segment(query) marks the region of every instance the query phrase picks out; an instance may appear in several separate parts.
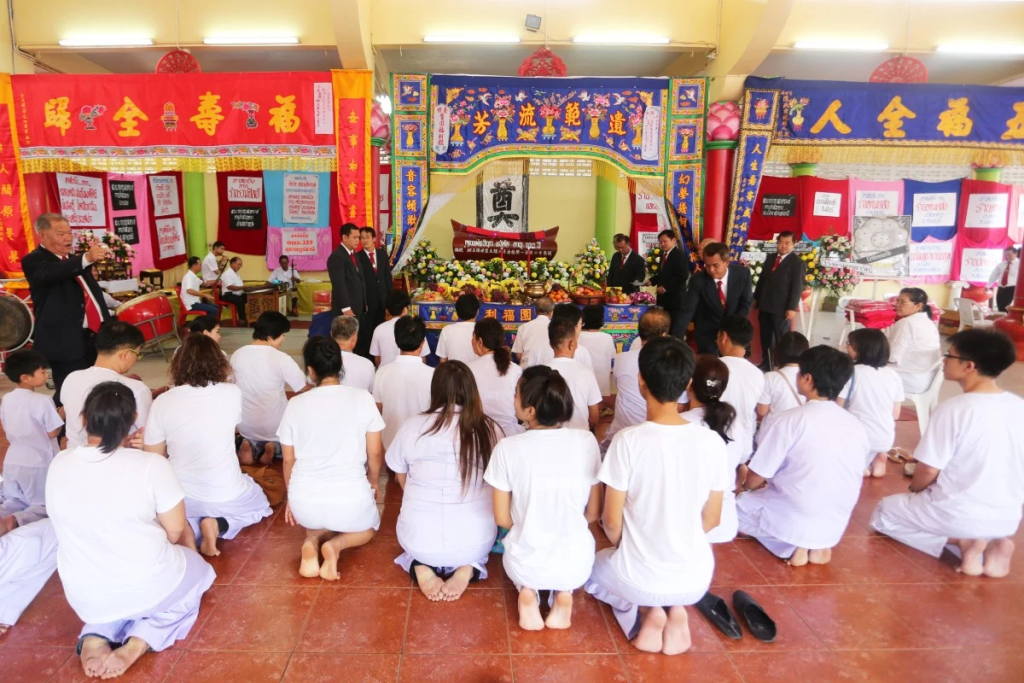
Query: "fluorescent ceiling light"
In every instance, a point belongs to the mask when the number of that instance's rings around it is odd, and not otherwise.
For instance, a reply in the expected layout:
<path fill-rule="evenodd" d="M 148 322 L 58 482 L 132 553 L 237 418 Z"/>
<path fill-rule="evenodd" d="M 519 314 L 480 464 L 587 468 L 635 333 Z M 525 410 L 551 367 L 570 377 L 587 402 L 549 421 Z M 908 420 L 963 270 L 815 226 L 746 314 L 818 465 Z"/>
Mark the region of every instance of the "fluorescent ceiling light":
<path fill-rule="evenodd" d="M 665 45 L 671 41 L 668 37 L 645 34 L 625 34 L 615 33 L 613 34 L 584 34 L 573 37 L 573 42 L 583 44 L 629 45 Z"/>
<path fill-rule="evenodd" d="M 1001 55 L 1005 56 L 1024 55 L 1024 44 L 1002 44 L 980 43 L 948 43 L 940 45 L 936 48 L 936 52 L 954 54 L 977 55 Z"/>
<path fill-rule="evenodd" d="M 520 42 L 520 37 L 509 34 L 498 34 L 494 35 L 480 34 L 462 34 L 458 35 L 440 34 L 430 34 L 423 37 L 423 42 L 432 43 L 500 43 L 511 44 Z"/>
<path fill-rule="evenodd" d="M 240 46 L 257 45 L 292 45 L 299 44 L 299 38 L 294 36 L 228 36 L 224 37 L 209 37 L 203 39 L 203 43 L 209 45 L 236 45 Z"/>
<path fill-rule="evenodd" d="M 132 47 L 149 46 L 153 45 L 153 40 L 146 38 L 128 36 L 85 36 L 81 37 L 59 40 L 59 45 L 65 47 Z"/>
<path fill-rule="evenodd" d="M 392 110 L 392 104 L 391 99 L 388 95 L 384 94 L 380 94 L 375 97 L 375 100 L 380 103 L 382 112 L 387 115 L 391 114 Z"/>
<path fill-rule="evenodd" d="M 796 42 L 793 46 L 794 49 L 837 51 L 851 51 L 880 52 L 885 51 L 889 47 L 887 43 L 879 41 L 865 40 L 821 39 L 809 39 Z"/>

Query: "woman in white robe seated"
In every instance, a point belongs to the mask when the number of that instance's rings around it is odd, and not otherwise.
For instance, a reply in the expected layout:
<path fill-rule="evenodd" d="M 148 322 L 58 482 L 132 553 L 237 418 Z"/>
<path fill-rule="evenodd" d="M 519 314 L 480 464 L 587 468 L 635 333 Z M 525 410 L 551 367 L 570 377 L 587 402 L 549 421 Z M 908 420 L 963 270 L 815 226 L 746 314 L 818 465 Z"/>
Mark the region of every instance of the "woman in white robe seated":
<path fill-rule="evenodd" d="M 394 561 L 411 575 L 427 598 L 436 601 L 453 601 L 459 599 L 470 582 L 487 578 L 486 563 L 496 535 L 491 487 L 484 482 L 483 476 L 494 448 L 502 434 L 496 423 L 484 414 L 474 378 L 467 366 L 459 361 L 449 361 L 438 366 L 432 377 L 430 403 L 427 412 L 407 418 L 387 451 L 386 460 L 404 491 L 397 527 L 398 540 L 404 552 Z"/>
<path fill-rule="evenodd" d="M 771 552 L 794 566 L 828 563 L 831 558 L 831 550 L 841 539 L 858 499 L 862 483 L 862 474 L 870 453 L 869 441 L 859 420 L 836 404 L 835 400 L 852 374 L 853 364 L 846 354 L 828 346 L 816 346 L 800 355 L 797 389 L 806 400 L 805 404 L 781 414 L 770 427 L 749 465 L 742 492 L 736 500 L 739 532 L 754 537 Z"/>
<path fill-rule="evenodd" d="M 1014 344 L 1003 333 L 973 329 L 954 334 L 943 364 L 944 379 L 958 383 L 965 392 L 938 405 L 914 454 L 918 462 L 910 488 L 911 492 L 882 498 L 872 515 L 872 528 L 933 557 L 939 557 L 947 545 L 962 561 L 958 571 L 973 576 L 1006 577 L 1015 545 L 1010 539 L 1019 528 L 1024 502 L 1024 440 L 1018 431 L 1024 422 L 1024 399 L 1000 388 L 995 379 L 1015 362 Z"/>
<path fill-rule="evenodd" d="M 381 524 L 377 506 L 378 482 L 383 456 L 382 434 L 385 424 L 370 394 L 365 389 L 342 385 L 343 367 L 340 348 L 331 338 L 314 336 L 307 341 L 303 350 L 304 364 L 316 387 L 288 402 L 278 433 L 284 456 L 284 475 L 288 491 L 288 503 L 285 513 L 287 523 L 307 529 L 301 552 L 300 575 L 310 578 L 317 576 L 327 580 L 339 580 L 338 559 L 342 550 L 361 546 L 372 540 Z"/>
<path fill-rule="evenodd" d="M 903 382 L 905 394 L 915 394 L 927 391 L 937 371 L 935 367 L 941 357 L 941 342 L 933 311 L 928 302 L 927 292 L 918 288 L 903 288 L 896 300 L 897 321 L 885 330 L 890 346 L 889 364 L 893 365 Z"/>
<path fill-rule="evenodd" d="M 484 413 L 496 422 L 506 436 L 516 435 L 526 430 L 518 422 L 514 399 L 517 385 L 523 373 L 520 367 L 512 362 L 511 352 L 506 345 L 505 332 L 501 324 L 495 318 L 483 318 L 475 323 L 472 341 L 473 351 L 480 357 L 467 365 L 474 376 L 479 391 Z"/>
<path fill-rule="evenodd" d="M 16 623 L 21 615 L 57 569 L 57 536 L 49 519 L 43 519 L 20 526 L 0 538 L 0 636 Z"/>
<path fill-rule="evenodd" d="M 208 556 L 218 556 L 217 539 L 232 540 L 243 529 L 272 514 L 267 498 L 260 486 L 240 470 L 235 450 L 235 427 L 241 419 L 242 403 L 241 389 L 228 381 L 232 368 L 214 339 L 203 334 L 190 334 L 172 359 L 169 373 L 173 387 L 156 399 L 150 411 L 144 435 L 146 451 L 167 456 L 186 495 L 185 507 L 191 533 L 201 552 Z"/>
<path fill-rule="evenodd" d="M 165 457 L 122 446 L 136 418 L 136 404 L 131 389 L 118 382 L 101 382 L 88 393 L 82 413 L 87 439 L 86 445 L 58 453 L 50 466 L 46 486 L 47 511 L 58 538 L 58 570 L 68 603 L 85 623 L 77 647 L 86 676 L 112 678 L 123 674 L 148 650 L 163 651 L 186 636 L 198 617 L 201 596 L 213 584 L 216 574 L 198 552 L 180 545 L 186 538 L 185 496 L 170 464 Z"/>
<path fill-rule="evenodd" d="M 726 447 L 720 435 L 703 426 L 683 419 L 677 411 L 677 399 L 689 384 L 694 368 L 694 355 L 687 345 L 672 336 L 648 340 L 639 352 L 639 388 L 647 403 L 647 422 L 620 430 L 612 441 L 598 476 L 607 485 L 603 513 L 603 528 L 614 547 L 598 552 L 585 590 L 611 606 L 622 631 L 638 650 L 675 655 L 689 650 L 691 639 L 685 606 L 697 603 L 709 589 L 715 560 L 706 534 L 720 523 L 723 492 L 734 485 L 734 478 L 728 470 Z"/>

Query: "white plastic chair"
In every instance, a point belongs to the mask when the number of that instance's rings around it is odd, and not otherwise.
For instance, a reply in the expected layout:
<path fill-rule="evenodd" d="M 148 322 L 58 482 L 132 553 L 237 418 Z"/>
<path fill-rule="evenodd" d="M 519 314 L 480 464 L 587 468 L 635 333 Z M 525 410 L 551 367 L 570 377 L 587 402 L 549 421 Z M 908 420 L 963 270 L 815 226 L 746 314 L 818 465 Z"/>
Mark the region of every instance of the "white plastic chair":
<path fill-rule="evenodd" d="M 942 358 L 931 367 L 935 374 L 929 387 L 924 393 L 907 394 L 906 399 L 913 403 L 915 407 L 920 433 L 923 437 L 930 418 L 930 413 L 937 407 L 941 386 L 944 379 L 942 368 L 943 363 Z"/>
<path fill-rule="evenodd" d="M 982 329 L 992 327 L 993 321 L 985 319 L 984 311 L 978 303 L 970 299 L 962 297 L 956 300 L 960 321 L 958 331 L 961 331 L 968 327 L 978 328 Z"/>
<path fill-rule="evenodd" d="M 849 303 L 856 297 L 848 296 L 839 298 L 838 307 L 844 311 L 845 322 L 839 339 L 838 346 L 839 350 L 845 350 L 846 341 L 850 333 L 861 326 L 855 320 L 855 314 L 853 310 L 848 307 Z"/>

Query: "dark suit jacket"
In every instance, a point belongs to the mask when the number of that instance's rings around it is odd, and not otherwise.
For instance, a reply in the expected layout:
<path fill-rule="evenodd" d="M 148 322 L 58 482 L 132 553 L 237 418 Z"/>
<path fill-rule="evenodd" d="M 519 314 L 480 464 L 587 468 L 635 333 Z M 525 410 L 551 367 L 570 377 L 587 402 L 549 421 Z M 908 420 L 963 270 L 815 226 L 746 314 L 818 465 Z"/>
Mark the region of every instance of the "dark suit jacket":
<path fill-rule="evenodd" d="M 617 251 L 612 257 L 607 276 L 607 287 L 621 287 L 624 293 L 631 294 L 637 292 L 639 288 L 631 283 L 636 282 L 644 282 L 646 275 L 646 267 L 644 259 L 636 251 L 631 251 L 626 259 L 626 263 L 622 265 L 622 255 Z"/>
<path fill-rule="evenodd" d="M 383 310 L 388 296 L 393 289 L 393 280 L 388 256 L 385 249 L 378 248 L 375 255 L 378 268 L 375 273 L 368 254 L 364 251 L 359 252 L 360 261 L 366 294 L 367 311 Z"/>
<path fill-rule="evenodd" d="M 715 342 L 722 319 L 727 315 L 737 315 L 745 317 L 749 314 L 753 298 L 750 270 L 741 264 L 731 263 L 728 267 L 728 276 L 726 282 L 726 304 L 723 309 L 715 280 L 705 271 L 698 272 L 690 279 L 681 314 L 684 328 L 693 319 L 695 323 L 695 338 L 700 352 L 708 352 L 714 350 Z"/>
<path fill-rule="evenodd" d="M 82 255 L 71 255 L 66 261 L 40 246 L 22 259 L 22 267 L 29 285 L 34 309 L 35 327 L 33 338 L 34 348 L 52 361 L 69 361 L 85 357 L 86 351 L 82 332 L 85 315 L 85 296 L 77 277 L 82 276 L 99 305 L 99 312 L 105 322 L 111 318 L 103 302 L 103 294 L 88 268 L 84 269 Z"/>
<path fill-rule="evenodd" d="M 805 287 L 806 264 L 795 252 L 791 252 L 782 261 L 773 274 L 772 270 L 777 259 L 778 254 L 769 254 L 766 260 L 754 294 L 754 299 L 761 311 L 771 314 L 784 315 L 787 310 L 798 310 L 802 291 Z"/>
<path fill-rule="evenodd" d="M 362 273 L 352 262 L 348 252 L 343 245 L 339 245 L 337 249 L 328 257 L 327 268 L 332 287 L 332 312 L 335 316 L 340 315 L 345 308 L 351 308 L 353 314 L 361 318 L 366 310 L 366 301 L 365 286 Z M 357 263 L 360 255 L 357 251 Z"/>
<path fill-rule="evenodd" d="M 690 273 L 687 259 L 678 245 L 670 251 L 659 273 L 651 278 L 653 284 L 659 287 L 665 287 L 666 293 L 657 295 L 657 305 L 662 307 L 669 311 L 678 311 L 682 308 L 683 300 L 686 290 L 686 286 Z"/>

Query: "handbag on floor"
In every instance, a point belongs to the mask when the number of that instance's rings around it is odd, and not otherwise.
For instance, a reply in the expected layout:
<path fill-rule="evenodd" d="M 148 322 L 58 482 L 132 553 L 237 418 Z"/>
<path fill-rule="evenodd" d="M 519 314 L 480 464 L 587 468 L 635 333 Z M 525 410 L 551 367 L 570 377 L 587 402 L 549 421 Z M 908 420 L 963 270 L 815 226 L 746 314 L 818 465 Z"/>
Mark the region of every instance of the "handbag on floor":
<path fill-rule="evenodd" d="M 286 488 L 283 474 L 266 466 L 243 466 L 241 468 L 243 472 L 251 477 L 263 490 L 271 506 L 275 506 L 281 503 L 285 500 L 286 492 Z"/>

